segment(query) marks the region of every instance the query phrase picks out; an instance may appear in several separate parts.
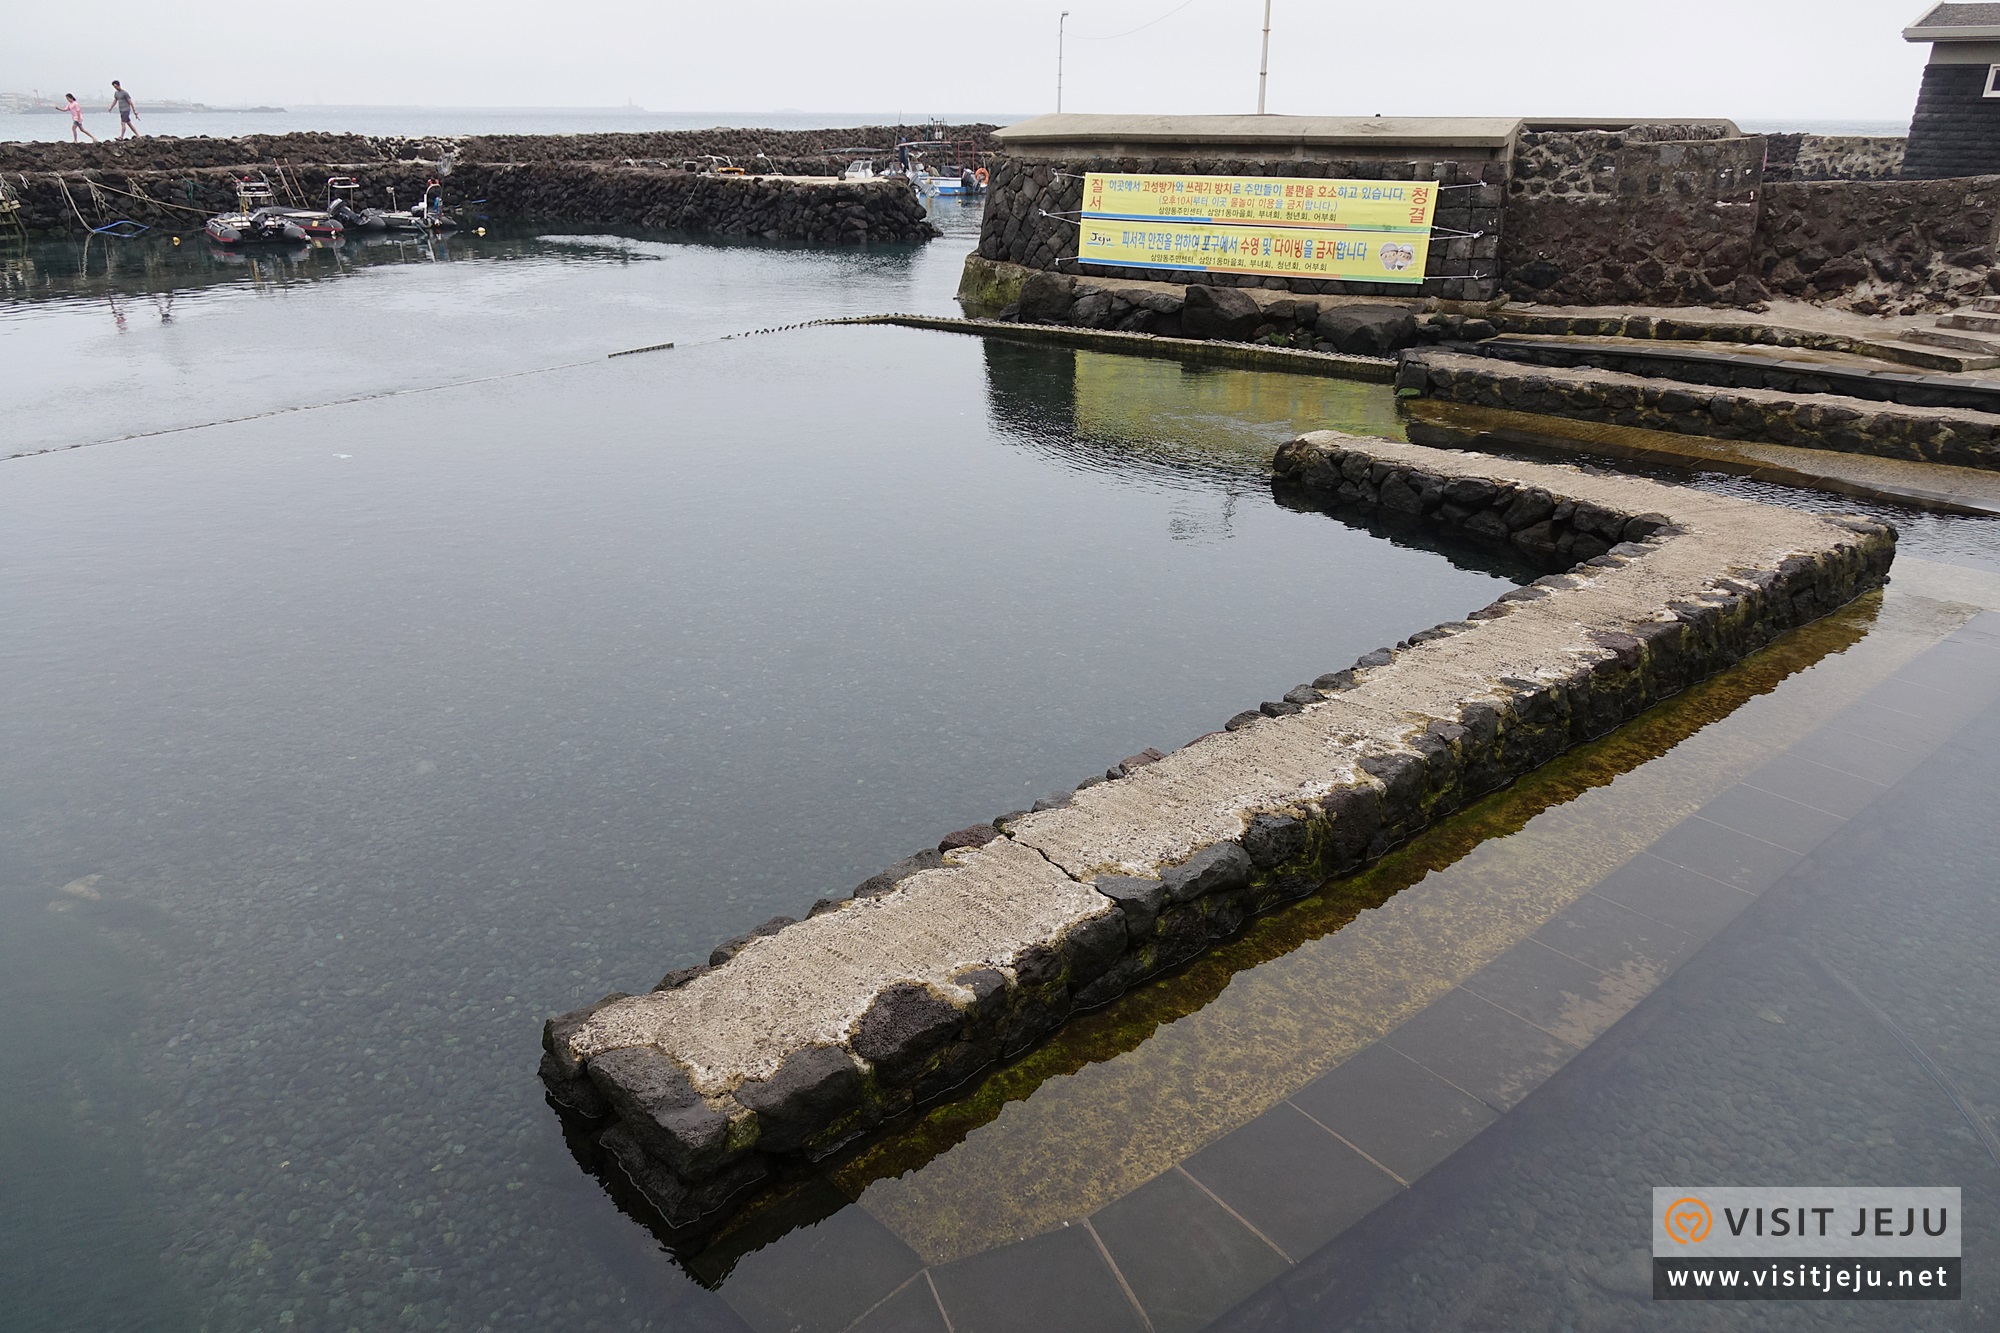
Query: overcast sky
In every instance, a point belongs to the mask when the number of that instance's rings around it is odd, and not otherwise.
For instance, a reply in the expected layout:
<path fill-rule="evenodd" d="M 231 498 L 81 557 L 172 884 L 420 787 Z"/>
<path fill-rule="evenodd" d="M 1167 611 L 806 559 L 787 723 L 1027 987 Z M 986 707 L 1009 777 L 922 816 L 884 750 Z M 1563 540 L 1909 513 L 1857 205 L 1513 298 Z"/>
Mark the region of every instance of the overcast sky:
<path fill-rule="evenodd" d="M 1059 2 L 747 0 L 593 0 L 588 4 L 517 0 L 425 0 L 424 4 L 258 6 L 235 13 L 150 1 L 109 7 L 16 3 L 0 53 L 0 90 L 74 91 L 95 101 L 115 76 L 144 98 L 177 96 L 217 103 L 376 103 L 476 106 L 612 106 L 632 101 L 657 112 L 900 111 L 910 118 L 953 112 L 1032 114 L 1054 108 Z M 1903 43 L 1899 31 L 1929 5 L 1914 0 L 1444 0 L 1274 0 L 1269 110 L 1305 114 L 1671 115 L 1908 121 L 1926 48 Z M 1254 112 L 1262 1 L 1069 0 L 1064 109 L 1076 111 Z"/>

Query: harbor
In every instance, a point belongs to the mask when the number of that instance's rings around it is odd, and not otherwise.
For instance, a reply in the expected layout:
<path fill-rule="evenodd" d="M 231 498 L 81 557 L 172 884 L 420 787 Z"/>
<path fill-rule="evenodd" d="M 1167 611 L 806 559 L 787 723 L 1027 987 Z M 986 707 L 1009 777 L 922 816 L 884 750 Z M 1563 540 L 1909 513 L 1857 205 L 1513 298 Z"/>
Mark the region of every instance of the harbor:
<path fill-rule="evenodd" d="M 1127 40 L 1102 14 L 1058 30 L 1076 111 L 645 127 L 637 104 L 565 120 L 459 113 L 380 134 L 365 119 L 223 135 L 0 141 L 0 363 L 7 367 L 0 634 L 0 992 L 28 1045 L 0 1100 L 0 1323 L 11 1329 L 533 1328 L 798 1333 L 1587 1329 L 1981 1328 L 1992 1310 L 2000 1133 L 1990 802 L 2000 724 L 2000 184 L 1987 154 L 1984 7 L 1938 4 L 1907 29 L 1909 133 L 1689 115 L 1429 115 L 1266 112 L 1110 112 L 1088 42 Z M 1703 1250 L 1687 1219 L 1758 1190 L 1921 1193 L 1952 1221 L 1886 1258 L 1949 1274 L 1924 1298 L 1678 1304 L 1675 1274 L 1814 1259 L 1803 1250 Z M 1180 43 L 1204 16 L 1143 13 Z"/>

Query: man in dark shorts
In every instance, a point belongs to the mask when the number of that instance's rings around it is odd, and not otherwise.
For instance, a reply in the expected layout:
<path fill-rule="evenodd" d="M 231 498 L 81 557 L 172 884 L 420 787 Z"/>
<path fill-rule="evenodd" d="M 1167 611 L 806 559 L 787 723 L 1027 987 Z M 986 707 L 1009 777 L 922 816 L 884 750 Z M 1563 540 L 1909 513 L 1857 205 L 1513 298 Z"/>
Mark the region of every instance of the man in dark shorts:
<path fill-rule="evenodd" d="M 109 110 L 116 110 L 120 119 L 120 128 L 117 138 L 121 140 L 130 133 L 132 137 L 138 137 L 134 122 L 137 118 L 132 98 L 118 80 L 113 80 L 114 98 Z"/>

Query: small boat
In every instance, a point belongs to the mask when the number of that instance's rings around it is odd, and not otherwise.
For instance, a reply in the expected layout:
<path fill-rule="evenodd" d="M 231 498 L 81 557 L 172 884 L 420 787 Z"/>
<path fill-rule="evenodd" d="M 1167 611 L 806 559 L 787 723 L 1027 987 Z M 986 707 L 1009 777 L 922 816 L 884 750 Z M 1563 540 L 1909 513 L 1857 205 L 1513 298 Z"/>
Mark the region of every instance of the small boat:
<path fill-rule="evenodd" d="M 370 208 L 356 209 L 341 195 L 358 189 L 360 182 L 351 177 L 335 176 L 328 179 L 329 200 L 326 212 L 348 231 L 362 233 L 407 232 L 437 233 L 457 229 L 459 223 L 444 210 L 440 182 L 434 179 L 427 182 L 423 200 L 418 207 L 408 210 L 395 209 L 392 189 L 389 209 Z"/>
<path fill-rule="evenodd" d="M 343 237 L 345 229 L 342 223 L 325 210 L 321 210 L 286 206 L 276 206 L 255 210 L 260 214 L 269 214 L 291 222 L 301 228 L 309 238 L 325 240 L 337 240 Z"/>
<path fill-rule="evenodd" d="M 932 139 L 903 141 L 896 144 L 896 155 L 917 194 L 926 200 L 947 199 L 969 200 L 983 198 L 987 184 L 987 169 L 979 163 L 978 146 L 971 141 Z M 934 168 L 924 160 L 923 153 L 927 150 L 940 159 L 940 164 Z"/>
<path fill-rule="evenodd" d="M 205 231 L 211 239 L 224 246 L 305 242 L 310 238 L 305 228 L 288 218 L 272 204 L 273 192 L 267 182 L 240 179 L 237 183 L 238 208 L 236 212 L 216 215 L 206 220 Z"/>

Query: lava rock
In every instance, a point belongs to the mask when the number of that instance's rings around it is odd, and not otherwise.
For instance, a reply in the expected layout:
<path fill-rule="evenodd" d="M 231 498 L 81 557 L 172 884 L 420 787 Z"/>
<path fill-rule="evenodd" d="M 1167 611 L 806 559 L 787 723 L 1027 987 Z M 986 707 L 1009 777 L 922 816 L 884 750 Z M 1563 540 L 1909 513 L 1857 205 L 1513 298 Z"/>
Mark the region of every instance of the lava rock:
<path fill-rule="evenodd" d="M 856 1024 L 851 1045 L 856 1053 L 876 1067 L 878 1074 L 888 1082 L 902 1082 L 915 1073 L 926 1057 L 951 1040 L 964 1021 L 961 1011 L 928 987 L 911 981 L 890 986 L 879 994 Z"/>
<path fill-rule="evenodd" d="M 1333 306 L 1319 315 L 1315 327 L 1318 337 L 1334 344 L 1339 351 L 1347 354 L 1386 357 L 1417 342 L 1417 321 L 1412 313 L 1398 306 Z"/>
<path fill-rule="evenodd" d="M 1093 881 L 1094 888 L 1120 906 L 1128 939 L 1136 944 L 1150 935 L 1166 897 L 1166 886 L 1159 880 L 1120 876 L 1100 876 Z"/>
<path fill-rule="evenodd" d="M 757 1114 L 760 1130 L 757 1146 L 762 1151 L 789 1152 L 797 1149 L 811 1136 L 861 1104 L 864 1087 L 862 1075 L 847 1053 L 837 1047 L 811 1046 L 790 1053 L 767 1079 L 746 1081 L 736 1089 L 735 1100 Z"/>
<path fill-rule="evenodd" d="M 1187 337 L 1239 341 L 1248 340 L 1263 321 L 1263 314 L 1255 299 L 1241 289 L 1230 287 L 1216 287 L 1196 284 L 1188 287 L 1181 312 L 1182 328 Z"/>
<path fill-rule="evenodd" d="M 1264 814 L 1252 818 L 1241 843 L 1243 848 L 1257 869 L 1268 870 L 1296 858 L 1305 851 L 1307 840 L 1307 826 L 1301 821 L 1292 817 Z"/>
<path fill-rule="evenodd" d="M 957 849 L 983 846 L 1001 836 L 998 828 L 991 824 L 977 824 L 946 835 L 938 844 L 938 851 L 942 853 Z"/>
<path fill-rule="evenodd" d="M 1184 903 L 1197 898 L 1246 886 L 1255 872 L 1255 865 L 1241 846 L 1233 842 L 1223 842 L 1204 849 L 1180 865 L 1164 869 L 1161 874 L 1167 902 Z"/>
<path fill-rule="evenodd" d="M 612 1050 L 592 1057 L 585 1065 L 590 1079 L 618 1115 L 625 1128 L 653 1155 L 666 1162 L 677 1174 L 692 1180 L 715 1173 L 728 1160 L 728 1117 L 701 1097 L 679 1064 L 663 1051 L 649 1045 Z"/>
<path fill-rule="evenodd" d="M 1062 950 L 1069 969 L 1069 983 L 1072 989 L 1081 988 L 1104 974 L 1124 955 L 1128 941 L 1128 931 L 1121 911 L 1114 909 L 1086 919 L 1075 926 L 1063 940 Z"/>

